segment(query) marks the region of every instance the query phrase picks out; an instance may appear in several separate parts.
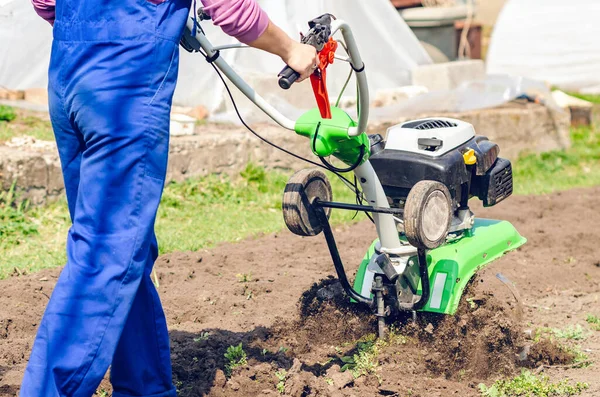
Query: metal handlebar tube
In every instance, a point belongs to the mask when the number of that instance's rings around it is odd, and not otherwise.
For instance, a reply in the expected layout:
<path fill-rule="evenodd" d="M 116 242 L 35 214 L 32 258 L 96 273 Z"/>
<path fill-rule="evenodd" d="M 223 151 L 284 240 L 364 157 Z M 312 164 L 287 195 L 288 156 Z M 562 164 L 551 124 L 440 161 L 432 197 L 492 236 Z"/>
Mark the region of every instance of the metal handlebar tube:
<path fill-rule="evenodd" d="M 195 29 L 197 33 L 193 36 L 195 21 L 191 17 L 187 22 L 184 31 L 184 38 L 188 45 L 195 51 L 203 50 L 207 56 L 227 77 L 241 92 L 279 125 L 289 130 L 294 130 L 295 123 L 277 110 L 258 94 L 235 72 L 223 58 L 219 56 L 218 49 L 238 48 L 237 44 L 232 46 L 214 47 L 206 37 L 202 29 Z M 357 136 L 366 131 L 369 112 L 369 94 L 364 65 L 351 30 L 348 24 L 342 20 L 334 20 L 332 24 L 332 35 L 338 31 L 342 32 L 349 54 L 348 60 L 356 74 L 359 96 L 359 110 L 358 125 L 347 130 L 350 136 Z"/>
<path fill-rule="evenodd" d="M 193 48 L 198 51 L 197 45 L 206 53 L 208 59 L 214 60 L 212 61 L 240 91 L 258 107 L 282 127 L 293 131 L 296 123 L 283 115 L 272 106 L 241 78 L 219 54 L 204 34 L 201 29 L 197 29 L 195 37 L 190 35 L 194 30 L 194 19 L 188 19 L 184 35 Z M 194 39 L 197 43 L 193 43 Z"/>
<path fill-rule="evenodd" d="M 346 275 L 341 258 L 339 254 L 331 228 L 326 214 L 323 207 L 315 206 L 315 211 L 321 224 L 335 269 L 341 284 L 345 292 L 353 299 L 357 302 L 368 305 L 372 309 L 374 304 L 373 299 L 365 297 L 356 292 L 350 284 Z"/>
<path fill-rule="evenodd" d="M 369 93 L 367 80 L 365 70 L 365 66 L 361 58 L 357 45 L 350 27 L 345 21 L 339 19 L 332 22 L 332 36 L 339 30 L 342 34 L 348 51 L 350 65 L 354 71 L 356 76 L 358 87 L 358 101 L 359 105 L 358 110 L 358 123 L 357 127 L 351 127 L 347 133 L 351 136 L 357 136 L 366 131 L 369 114 Z"/>
<path fill-rule="evenodd" d="M 414 248 L 410 246 L 403 246 L 400 242 L 398 231 L 396 227 L 396 222 L 392 214 L 386 213 L 374 212 L 373 217 L 381 245 L 381 251 L 393 255 L 402 255 L 414 252 Z M 380 208 L 389 209 L 390 206 L 380 181 L 370 162 L 367 161 L 356 168 L 354 171 L 360 183 L 367 200 L 371 206 Z"/>

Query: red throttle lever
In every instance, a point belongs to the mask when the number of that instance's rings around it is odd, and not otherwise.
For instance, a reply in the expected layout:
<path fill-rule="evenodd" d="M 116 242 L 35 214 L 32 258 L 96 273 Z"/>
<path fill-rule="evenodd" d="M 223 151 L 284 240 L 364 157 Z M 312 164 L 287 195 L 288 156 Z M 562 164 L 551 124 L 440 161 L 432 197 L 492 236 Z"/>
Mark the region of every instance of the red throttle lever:
<path fill-rule="evenodd" d="M 317 69 L 310 77 L 311 83 L 317 104 L 322 118 L 327 119 L 331 119 L 331 108 L 326 83 L 326 69 L 328 65 L 334 62 L 334 57 L 338 44 L 333 38 L 329 38 L 329 40 L 318 54 L 319 62 Z"/>

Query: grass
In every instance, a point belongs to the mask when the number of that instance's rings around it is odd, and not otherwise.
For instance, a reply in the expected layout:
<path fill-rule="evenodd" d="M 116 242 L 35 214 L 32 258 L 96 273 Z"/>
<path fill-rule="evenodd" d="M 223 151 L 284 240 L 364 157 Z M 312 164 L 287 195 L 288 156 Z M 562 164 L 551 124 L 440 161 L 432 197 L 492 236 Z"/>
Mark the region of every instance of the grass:
<path fill-rule="evenodd" d="M 156 227 L 161 253 L 209 248 L 223 241 L 237 241 L 258 234 L 278 231 L 285 228 L 281 211 L 281 201 L 284 187 L 289 175 L 281 172 L 267 172 L 262 168 L 249 164 L 237 179 L 213 175 L 170 184 L 166 187 L 159 212 Z M 12 191 L 0 194 L 0 280 L 12 274 L 31 273 L 42 269 L 63 265 L 65 261 L 64 244 L 70 221 L 65 200 L 42 207 L 31 207 L 24 203 Z M 331 180 L 336 200 L 353 202 L 353 193 L 336 178 Z M 355 213 L 344 211 L 334 211 L 331 218 L 334 225 L 352 221 Z M 239 282 L 251 279 L 251 274 L 242 274 Z M 364 215 L 359 214 L 355 220 L 364 219 Z"/>
<path fill-rule="evenodd" d="M 567 94 L 587 101 L 596 104 L 600 104 L 600 95 L 596 94 L 583 94 L 575 92 L 567 92 Z"/>
<path fill-rule="evenodd" d="M 553 384 L 546 375 L 536 375 L 525 369 L 520 375 L 512 379 L 506 380 L 499 380 L 489 387 L 483 384 L 479 385 L 482 397 L 550 397 L 571 396 L 578 395 L 590 386 L 586 383 L 578 382 L 571 385 L 567 379 Z"/>
<path fill-rule="evenodd" d="M 572 148 L 565 150 L 557 150 L 539 154 L 523 154 L 513 163 L 515 194 L 540 194 L 569 189 L 576 187 L 586 187 L 600 185 L 600 132 L 588 127 L 571 129 Z"/>
<path fill-rule="evenodd" d="M 54 141 L 54 136 L 50 122 L 41 119 L 33 115 L 26 111 L 15 111 L 12 107 L 0 105 L 0 142 L 8 141 L 15 137 L 26 135 L 30 136 L 38 140 Z"/>
<path fill-rule="evenodd" d="M 267 172 L 262 168 L 250 164 L 238 177 L 232 178 L 214 175 L 171 183 L 166 187 L 158 214 L 156 228 L 161 254 L 176 251 L 207 249 L 221 242 L 233 242 L 264 233 L 276 232 L 285 228 L 281 212 L 282 193 L 290 172 Z M 22 203 L 13 192 L 0 198 L 0 280 L 10 275 L 37 271 L 44 268 L 60 266 L 65 263 L 64 242 L 70 222 L 65 200 L 42 207 L 34 208 Z M 540 194 L 577 187 L 600 185 L 600 133 L 590 128 L 579 128 L 571 130 L 572 144 L 571 149 L 537 154 L 524 154 L 513 163 L 515 194 Z M 354 202 L 353 194 L 337 178 L 331 177 L 335 201 Z M 332 214 L 332 224 L 337 225 L 352 221 L 355 213 L 335 209 Z M 21 116 L 35 125 L 39 125 L 41 135 L 52 133 L 47 124 L 29 116 Z M 0 122 L 0 142 L 7 124 L 13 123 Z M 364 219 L 364 214 L 359 214 L 355 220 Z"/>

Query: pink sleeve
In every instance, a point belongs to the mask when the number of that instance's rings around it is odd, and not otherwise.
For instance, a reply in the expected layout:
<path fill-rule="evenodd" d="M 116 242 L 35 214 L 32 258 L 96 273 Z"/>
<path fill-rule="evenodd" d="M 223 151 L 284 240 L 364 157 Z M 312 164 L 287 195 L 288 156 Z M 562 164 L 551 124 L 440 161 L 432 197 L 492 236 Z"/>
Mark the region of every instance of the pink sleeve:
<path fill-rule="evenodd" d="M 33 6 L 37 14 L 52 25 L 54 24 L 55 14 L 55 0 L 32 0 Z"/>
<path fill-rule="evenodd" d="M 270 20 L 264 10 L 263 11 L 255 0 L 201 0 L 204 6 L 204 11 L 211 16 L 214 24 L 221 27 L 225 33 L 236 38 L 243 43 L 249 43 L 259 38 L 267 28 Z"/>

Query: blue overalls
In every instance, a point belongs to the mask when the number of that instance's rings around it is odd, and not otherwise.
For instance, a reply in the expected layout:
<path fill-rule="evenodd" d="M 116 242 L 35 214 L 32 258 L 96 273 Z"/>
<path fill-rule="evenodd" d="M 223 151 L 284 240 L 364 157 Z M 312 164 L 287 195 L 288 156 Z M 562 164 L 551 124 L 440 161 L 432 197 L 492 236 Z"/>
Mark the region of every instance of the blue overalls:
<path fill-rule="evenodd" d="M 49 101 L 51 118 L 60 155 L 72 224 L 67 240 L 67 263 L 59 278 L 40 325 L 19 395 L 25 397 L 92 396 L 110 365 L 114 396 L 176 396 L 172 381 L 168 333 L 164 314 L 157 293 L 150 279 L 151 270 L 158 253 L 154 224 L 166 174 L 170 109 L 178 71 L 178 44 L 190 7 L 190 0 L 58 0 L 49 75 Z"/>

